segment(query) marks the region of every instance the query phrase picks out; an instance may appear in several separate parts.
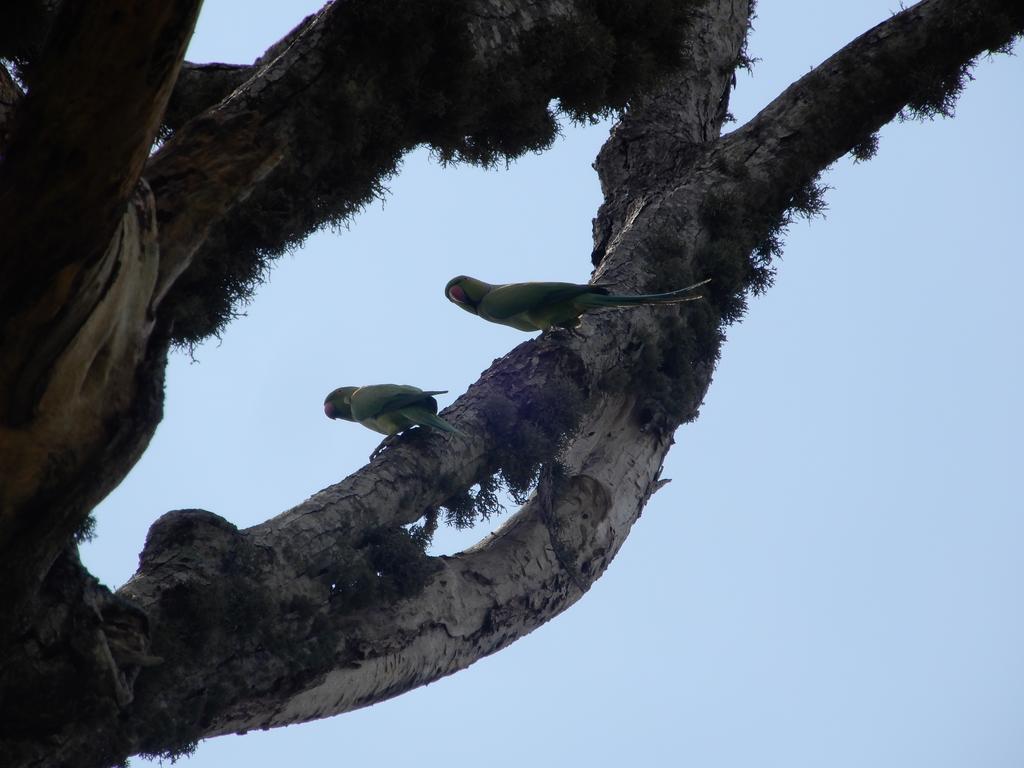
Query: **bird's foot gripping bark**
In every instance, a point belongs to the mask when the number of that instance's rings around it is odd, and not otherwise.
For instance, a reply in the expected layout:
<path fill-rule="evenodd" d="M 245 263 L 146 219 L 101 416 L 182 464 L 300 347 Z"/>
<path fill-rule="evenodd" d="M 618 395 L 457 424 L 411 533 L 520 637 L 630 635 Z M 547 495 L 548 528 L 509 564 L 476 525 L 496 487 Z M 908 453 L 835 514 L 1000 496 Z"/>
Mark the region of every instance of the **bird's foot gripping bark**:
<path fill-rule="evenodd" d="M 394 445 L 398 438 L 400 433 L 396 433 L 388 436 L 379 444 L 369 456 L 369 460 L 372 461 L 386 449 Z"/>

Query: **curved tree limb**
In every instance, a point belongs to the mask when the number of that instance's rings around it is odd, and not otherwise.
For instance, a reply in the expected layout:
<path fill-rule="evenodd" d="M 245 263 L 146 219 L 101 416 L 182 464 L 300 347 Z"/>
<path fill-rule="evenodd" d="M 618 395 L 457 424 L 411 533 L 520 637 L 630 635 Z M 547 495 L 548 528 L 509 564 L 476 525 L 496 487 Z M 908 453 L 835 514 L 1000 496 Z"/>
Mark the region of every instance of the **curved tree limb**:
<path fill-rule="evenodd" d="M 952 105 L 969 76 L 969 67 L 979 55 L 1004 51 L 1024 30 L 1024 5 L 998 0 L 945 2 L 926 0 L 869 30 L 793 84 L 749 122 L 719 142 L 700 165 L 701 176 L 718 181 L 716 205 L 726 204 L 735 212 L 754 210 L 759 206 L 783 210 L 832 163 L 846 153 L 860 151 L 880 127 L 903 114 L 952 115 Z M 737 225 L 735 213 L 727 213 L 716 222 L 717 227 Z"/>

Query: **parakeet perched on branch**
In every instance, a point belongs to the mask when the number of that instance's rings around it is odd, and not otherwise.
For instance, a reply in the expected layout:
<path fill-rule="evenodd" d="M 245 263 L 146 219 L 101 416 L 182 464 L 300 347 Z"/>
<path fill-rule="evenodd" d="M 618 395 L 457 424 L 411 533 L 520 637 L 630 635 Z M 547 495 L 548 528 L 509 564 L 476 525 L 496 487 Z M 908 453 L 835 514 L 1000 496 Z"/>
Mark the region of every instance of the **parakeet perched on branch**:
<path fill-rule="evenodd" d="M 371 455 L 371 459 L 392 442 L 391 438 L 414 425 L 426 426 L 446 432 L 463 434 L 458 430 L 437 416 L 438 405 L 434 395 L 442 394 L 447 391 L 424 391 L 414 386 L 390 384 L 381 384 L 358 387 L 352 386 L 336 388 L 324 400 L 324 412 L 329 418 L 353 421 L 388 437 Z"/>
<path fill-rule="evenodd" d="M 573 329 L 579 324 L 581 316 L 592 309 L 687 302 L 702 298 L 689 292 L 711 281 L 708 279 L 669 293 L 633 295 L 612 295 L 606 286 L 598 284 L 577 284 L 557 282 L 531 282 L 493 285 L 467 276 L 459 276 L 450 280 L 445 289 L 446 297 L 461 308 L 491 322 L 507 325 L 522 331 L 543 331 L 553 327 Z"/>

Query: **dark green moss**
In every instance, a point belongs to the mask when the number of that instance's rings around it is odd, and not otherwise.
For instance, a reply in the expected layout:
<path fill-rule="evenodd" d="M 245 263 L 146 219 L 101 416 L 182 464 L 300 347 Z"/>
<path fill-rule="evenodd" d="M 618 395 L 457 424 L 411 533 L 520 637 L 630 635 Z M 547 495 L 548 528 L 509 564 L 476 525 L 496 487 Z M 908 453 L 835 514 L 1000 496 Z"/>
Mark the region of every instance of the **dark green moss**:
<path fill-rule="evenodd" d="M 433 537 L 437 530 L 440 514 L 439 508 L 434 507 L 426 510 L 424 514 L 422 523 L 412 525 L 407 528 L 412 539 L 418 543 L 424 551 L 431 544 Z"/>
<path fill-rule="evenodd" d="M 749 231 L 744 227 L 747 223 L 739 213 L 739 207 L 731 195 L 712 192 L 707 195 L 699 212 L 701 222 L 709 234 L 706 245 L 696 256 L 697 268 L 701 275 L 712 279 L 705 293 L 719 314 L 723 324 L 727 325 L 741 318 L 746 310 L 748 293 L 764 291 L 771 283 L 774 273 L 770 255 L 765 254 L 773 244 L 771 225 L 765 224 L 760 231 L 767 233 L 759 245 L 752 247 L 749 243 Z"/>
<path fill-rule="evenodd" d="M 97 522 L 93 514 L 89 514 L 82 522 L 73 535 L 73 539 L 76 544 L 80 544 L 89 542 L 95 539 L 97 534 L 96 530 Z"/>
<path fill-rule="evenodd" d="M 438 567 L 438 563 L 423 552 L 430 539 L 422 530 L 408 530 L 404 528 L 380 528 L 369 533 L 347 553 L 330 564 L 322 574 L 330 589 L 331 608 L 334 613 L 345 613 L 372 605 L 379 605 L 412 596 L 420 591 Z"/>
<path fill-rule="evenodd" d="M 956 103 L 965 86 L 972 78 L 970 71 L 976 61 L 973 59 L 965 63 L 949 67 L 937 66 L 913 70 L 905 75 L 913 85 L 914 93 L 901 114 L 902 119 L 933 119 L 938 116 L 949 118 L 953 116 Z"/>
<path fill-rule="evenodd" d="M 489 412 L 491 427 L 496 436 L 495 444 L 500 448 L 496 456 L 500 480 L 516 503 L 523 503 L 536 484 L 539 472 L 544 465 L 555 462 L 567 441 L 575 431 L 578 421 L 578 414 L 583 410 L 585 395 L 571 379 L 549 381 L 541 388 L 537 388 L 521 396 L 515 396 L 507 402 L 512 406 L 513 413 Z"/>
<path fill-rule="evenodd" d="M 192 740 L 194 741 L 182 742 L 181 746 L 171 749 L 155 752 L 147 752 L 143 751 L 138 753 L 139 757 L 145 760 L 169 761 L 171 764 L 175 764 L 178 760 L 192 757 L 195 753 L 198 747 L 198 740 Z"/>
<path fill-rule="evenodd" d="M 1020 30 L 1024 22 L 1024 6 L 1018 3 L 999 11 L 967 5 L 957 13 L 956 17 L 944 31 L 944 44 L 920 57 L 915 66 L 901 72 L 901 76 L 910 86 L 912 94 L 900 115 L 904 119 L 930 119 L 953 116 L 956 103 L 965 86 L 972 78 L 971 72 L 977 61 L 977 56 L 967 57 L 968 53 L 983 47 L 991 54 L 1010 52 L 1015 42 L 1021 38 Z M 997 29 L 1005 38 L 992 45 L 993 33 Z M 1006 30 L 1015 30 L 1007 36 Z"/>
<path fill-rule="evenodd" d="M 861 162 L 865 162 L 873 158 L 877 153 L 879 146 L 879 134 L 875 132 L 853 146 L 850 152 L 854 159 L 854 163 Z"/>
<path fill-rule="evenodd" d="M 568 355 L 561 366 L 553 366 L 569 373 L 564 379 L 549 380 L 525 390 L 490 397 L 486 402 L 480 404 L 480 411 L 486 417 L 486 428 L 492 448 L 484 469 L 471 487 L 453 493 L 442 505 L 446 522 L 458 528 L 469 528 L 481 520 L 485 521 L 504 510 L 499 497 L 499 491 L 506 491 L 516 504 L 523 504 L 536 486 L 542 467 L 556 464 L 563 448 L 576 429 L 587 395 L 576 382 L 583 380 L 579 359 L 565 345 L 547 346 L 544 354 L 559 356 Z"/>
<path fill-rule="evenodd" d="M 647 339 L 642 348 L 635 377 L 630 386 L 641 395 L 635 409 L 637 420 L 649 428 L 670 432 L 680 424 L 694 420 L 711 372 L 717 360 L 722 341 L 721 320 L 711 300 L 690 305 L 680 314 L 661 313 L 658 319 L 660 331 L 655 338 Z"/>
<path fill-rule="evenodd" d="M 139 697 L 159 696 L 163 688 L 172 688 L 180 682 L 175 660 L 188 660 L 190 664 L 197 658 L 222 659 L 241 659 L 263 649 L 289 657 L 298 644 L 295 636 L 276 621 L 266 622 L 266 616 L 277 614 L 277 607 L 270 598 L 272 591 L 260 589 L 255 564 L 256 552 L 238 537 L 234 547 L 226 548 L 219 578 L 213 581 L 183 582 L 163 591 L 160 600 L 161 630 L 154 635 L 153 653 L 165 659 L 166 663 L 145 671 L 135 688 Z M 241 674 L 227 672 L 225 683 L 199 689 L 175 710 L 164 707 L 144 707 L 151 716 L 138 724 L 142 739 L 142 753 L 173 761 L 191 755 L 206 729 L 231 702 L 234 692 L 249 687 L 254 683 Z M 193 539 L 216 528 L 237 535 L 232 525 L 229 530 L 214 514 L 191 510 L 166 523 L 156 540 L 152 531 L 146 542 L 150 557 L 155 554 L 154 546 L 161 546 L 160 553 L 166 553 L 168 547 L 189 549 Z"/>
<path fill-rule="evenodd" d="M 819 184 L 816 177 L 782 197 L 778 209 L 745 206 L 729 193 L 710 193 L 705 199 L 699 214 L 702 224 L 709 231 L 708 245 L 697 255 L 698 273 L 713 279 L 706 291 L 725 325 L 735 322 L 746 312 L 747 296 L 761 294 L 772 285 L 775 272 L 774 261 L 782 256 L 784 233 L 796 218 L 811 218 L 824 215 L 826 186 Z M 779 196 L 771 190 L 758 190 L 753 181 L 745 180 L 743 194 L 746 199 L 769 200 Z M 759 210 L 755 215 L 740 215 L 743 210 Z M 744 253 L 748 254 L 745 259 L 736 256 Z"/>
<path fill-rule="evenodd" d="M 659 285 L 644 286 L 649 291 L 665 290 L 709 277 L 711 282 L 702 288 L 703 300 L 687 304 L 681 313 L 659 313 L 660 332 L 651 338 L 634 340 L 624 351 L 639 356 L 635 379 L 623 382 L 624 376 L 603 383 L 610 387 L 630 387 L 643 394 L 636 408 L 638 420 L 651 428 L 669 431 L 697 416 L 697 407 L 718 357 L 726 326 L 743 316 L 748 295 L 766 290 L 774 274 L 773 261 L 781 256 L 783 235 L 796 216 L 811 217 L 824 214 L 826 188 L 813 180 L 783 197 L 779 208 L 753 217 L 740 211 L 750 210 L 727 189 L 707 195 L 699 212 L 700 224 L 708 235 L 703 249 L 689 258 L 684 244 L 668 236 L 653 240 L 637 258 L 652 265 L 659 276 Z M 743 196 L 769 200 L 768 191 L 760 195 L 751 179 L 743 178 Z"/>
<path fill-rule="evenodd" d="M 445 523 L 460 530 L 471 528 L 479 521 L 488 521 L 494 516 L 505 511 L 498 497 L 500 486 L 497 475 L 492 475 L 482 479 L 479 483 L 472 487 L 455 494 L 443 503 Z"/>
<path fill-rule="evenodd" d="M 741 47 L 735 65 L 735 69 L 742 69 L 746 70 L 748 74 L 752 74 L 754 66 L 761 60 L 756 57 L 749 56 L 749 43 L 751 34 L 754 30 L 754 21 L 757 17 L 755 0 L 749 0 L 748 9 L 747 34 L 744 35 Z M 735 76 L 734 74 L 733 86 L 735 87 Z"/>

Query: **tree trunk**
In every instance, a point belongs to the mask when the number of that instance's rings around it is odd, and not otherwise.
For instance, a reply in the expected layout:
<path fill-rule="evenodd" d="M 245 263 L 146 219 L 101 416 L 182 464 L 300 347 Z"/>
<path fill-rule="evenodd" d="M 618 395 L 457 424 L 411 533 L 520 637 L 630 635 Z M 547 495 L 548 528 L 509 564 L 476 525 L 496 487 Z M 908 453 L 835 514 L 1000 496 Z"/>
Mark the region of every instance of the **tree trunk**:
<path fill-rule="evenodd" d="M 676 426 L 695 417 L 711 379 L 724 324 L 740 316 L 747 293 L 767 287 L 778 235 L 792 213 L 817 211 L 816 176 L 840 155 L 868 147 L 874 131 L 904 110 L 947 110 L 974 56 L 1005 47 L 1024 27 L 1024 11 L 1012 1 L 927 0 L 875 27 L 795 83 L 745 126 L 722 138 L 734 69 L 741 65 L 750 9 L 747 0 L 712 0 L 684 13 L 632 8 L 615 15 L 599 2 L 546 2 L 509 14 L 484 3 L 453 2 L 389 23 L 402 3 L 333 3 L 306 20 L 250 67 L 185 67 L 167 111 L 168 140 L 146 161 L 197 9 L 118 17 L 126 43 L 112 69 L 137 67 L 131 44 L 153 65 L 117 103 L 93 102 L 75 112 L 82 123 L 54 122 L 67 106 L 56 95 L 74 83 L 67 66 L 111 21 L 64 0 L 49 39 L 78 41 L 41 55 L 23 101 L 0 118 L 13 126 L 0 174 L 6 241 L 19 247 L 2 253 L 0 424 L 0 581 L 3 585 L 0 758 L 10 765 L 111 765 L 135 753 L 181 754 L 201 737 L 317 719 L 372 704 L 457 671 L 521 637 L 577 601 L 613 559 L 652 493 Z M 138 458 L 159 419 L 166 346 L 214 332 L 271 254 L 360 207 L 405 150 L 426 140 L 446 154 L 482 162 L 545 145 L 551 138 L 550 98 L 577 116 L 620 104 L 636 83 L 645 83 L 602 150 L 597 164 L 605 200 L 594 223 L 594 280 L 630 290 L 660 290 L 711 276 L 707 301 L 669 310 L 594 313 L 574 335 L 556 331 L 520 345 L 496 363 L 443 415 L 466 436 L 410 433 L 360 471 L 267 522 L 243 531 L 202 509 L 171 512 L 153 524 L 133 580 L 112 595 L 85 572 L 68 542 L 78 523 Z M 429 558 L 404 526 L 435 519 L 439 505 L 486 505 L 465 491 L 496 476 L 529 498 L 495 536 L 458 556 Z M 34 188 L 30 166 L 68 160 L 90 150 L 91 132 L 120 137 L 53 200 Z M 63 156 L 46 157 L 27 126 L 66 126 Z M 14 219 L 23 193 L 37 194 L 45 204 Z M 514 77 L 516 98 L 495 84 Z M 628 14 L 647 15 L 639 33 Z M 72 227 L 46 228 L 60 214 Z"/>

